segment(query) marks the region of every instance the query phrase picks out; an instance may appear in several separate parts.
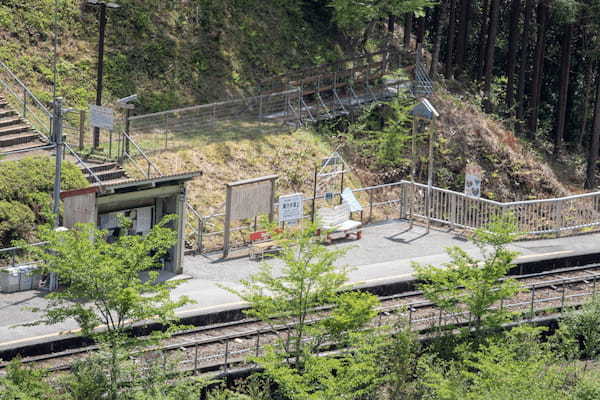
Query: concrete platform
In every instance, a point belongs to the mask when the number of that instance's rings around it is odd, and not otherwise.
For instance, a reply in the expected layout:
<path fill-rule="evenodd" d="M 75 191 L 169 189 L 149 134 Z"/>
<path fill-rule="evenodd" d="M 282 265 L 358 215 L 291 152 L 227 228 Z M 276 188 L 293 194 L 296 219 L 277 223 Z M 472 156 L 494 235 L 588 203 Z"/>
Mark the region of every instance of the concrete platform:
<path fill-rule="evenodd" d="M 348 278 L 353 285 L 364 286 L 376 286 L 392 284 L 412 279 L 413 263 L 441 265 L 450 260 L 444 249 L 451 246 L 458 246 L 474 256 L 480 255 L 476 246 L 461 236 L 449 231 L 433 228 L 428 234 L 423 226 L 415 225 L 412 230 L 406 221 L 395 221 L 368 226 L 363 232 L 363 238 L 359 241 L 345 239 L 330 246 L 347 248 L 348 252 L 338 261 L 338 265 L 353 266 Z M 184 307 L 177 312 L 183 317 L 200 316 L 226 310 L 238 310 L 246 305 L 237 297 L 222 287 L 240 289 L 240 280 L 247 278 L 259 270 L 259 262 L 249 260 L 247 256 L 233 257 L 226 260 L 220 259 L 220 254 L 196 256 L 187 256 L 184 261 L 184 276 L 163 275 L 163 279 L 186 279 L 173 293 L 174 298 L 185 295 L 197 302 Z M 77 334 L 75 321 L 68 321 L 61 325 L 49 326 L 22 326 L 40 319 L 40 314 L 32 312 L 26 308 L 46 306 L 45 293 L 37 290 L 11 294 L 0 294 L 0 351 L 36 343 L 58 340 L 65 335 Z M 586 262 L 596 261 L 600 255 L 600 233 L 550 239 L 516 242 L 510 247 L 521 254 L 517 261 L 521 263 L 557 259 L 581 259 L 580 255 L 591 255 L 582 260 Z M 276 273 L 280 273 L 282 265 L 278 260 L 270 260 Z"/>

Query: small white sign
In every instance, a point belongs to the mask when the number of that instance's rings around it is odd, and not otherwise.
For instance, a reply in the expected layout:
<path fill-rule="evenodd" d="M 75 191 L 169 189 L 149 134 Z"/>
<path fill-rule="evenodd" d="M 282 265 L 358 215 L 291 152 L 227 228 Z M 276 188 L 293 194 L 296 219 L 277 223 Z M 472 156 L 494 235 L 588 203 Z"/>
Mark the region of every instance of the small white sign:
<path fill-rule="evenodd" d="M 465 176 L 465 182 L 464 193 L 468 196 L 480 198 L 481 194 L 481 181 L 482 169 L 477 165 L 471 164 L 466 167 Z"/>
<path fill-rule="evenodd" d="M 296 222 L 302 219 L 303 213 L 303 193 L 294 193 L 296 194 L 284 195 L 279 197 L 279 222 L 282 223 L 284 222 L 288 223 L 292 222 Z"/>
<path fill-rule="evenodd" d="M 90 105 L 90 114 L 91 126 L 101 128 L 103 129 L 112 130 L 114 125 L 114 116 L 113 111 L 111 108 L 94 105 Z"/>
<path fill-rule="evenodd" d="M 349 207 L 351 212 L 358 212 L 362 211 L 362 207 L 354 195 L 352 189 L 348 188 L 345 188 L 341 195 L 343 200 Z"/>

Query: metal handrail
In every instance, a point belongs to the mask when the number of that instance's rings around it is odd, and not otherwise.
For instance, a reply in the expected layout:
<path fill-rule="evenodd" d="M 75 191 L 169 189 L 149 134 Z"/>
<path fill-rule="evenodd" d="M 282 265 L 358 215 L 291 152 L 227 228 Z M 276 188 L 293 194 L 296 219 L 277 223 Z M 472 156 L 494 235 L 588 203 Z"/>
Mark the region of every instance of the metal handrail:
<path fill-rule="evenodd" d="M 132 143 L 148 164 L 150 166 L 154 169 L 159 176 L 163 176 L 161 172 L 155 164 L 149 159 L 145 153 L 135 141 L 124 131 L 121 132 L 125 139 L 127 140 L 131 143 Z M 151 178 L 149 172 L 147 178 Z"/>
<path fill-rule="evenodd" d="M 285 91 L 264 95 L 254 96 L 250 97 L 205 104 L 191 106 L 177 109 L 167 110 L 160 112 L 146 114 L 130 117 L 129 120 L 133 121 L 145 119 L 150 117 L 154 117 L 178 113 L 188 111 L 195 111 L 200 109 L 209 108 L 235 103 L 243 102 L 254 99 L 271 97 L 284 95 L 286 94 L 297 93 L 299 89 L 291 89 Z"/>
<path fill-rule="evenodd" d="M 104 187 L 103 186 L 102 182 L 97 176 L 85 163 L 70 146 L 68 143 L 63 143 L 65 147 L 77 161 L 79 164 L 83 166 L 86 170 L 95 180 L 99 185 L 100 187 Z"/>
<path fill-rule="evenodd" d="M 4 62 L 0 61 L 0 69 L 4 70 L 9 75 L 11 79 L 15 81 L 18 87 L 20 87 L 24 92 L 26 96 L 30 98 L 41 111 L 41 112 L 47 116 L 49 120 L 48 133 L 51 134 L 52 127 L 51 129 L 52 114 L 48 110 L 42 103 L 31 91 L 8 67 Z M 19 100 L 19 95 L 13 91 L 8 83 L 1 79 L 0 78 L 0 83 L 5 87 L 20 104 L 26 107 L 27 101 L 26 99 L 22 100 Z M 49 141 L 49 137 L 43 133 L 38 131 L 38 134 L 41 135 L 44 140 Z M 32 117 L 37 120 L 38 123 L 43 126 L 44 122 L 40 121 L 36 115 L 32 113 Z M 22 118 L 27 118 L 24 114 Z"/>
<path fill-rule="evenodd" d="M 11 75 L 11 76 L 27 93 L 50 118 L 52 114 L 47 109 L 28 88 L 28 87 L 23 84 L 19 79 L 6 65 L 6 64 L 1 61 L 0 62 L 0 66 L 7 72 Z"/>

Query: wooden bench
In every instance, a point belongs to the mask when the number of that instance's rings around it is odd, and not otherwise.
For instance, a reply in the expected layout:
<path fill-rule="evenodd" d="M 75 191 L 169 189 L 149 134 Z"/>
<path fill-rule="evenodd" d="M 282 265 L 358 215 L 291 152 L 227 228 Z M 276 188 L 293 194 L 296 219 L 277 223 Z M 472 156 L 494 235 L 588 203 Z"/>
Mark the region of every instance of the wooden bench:
<path fill-rule="evenodd" d="M 345 235 L 342 237 L 347 238 L 351 235 L 355 235 L 355 240 L 360 240 L 362 236 L 362 224 L 361 222 L 350 219 L 350 208 L 345 202 L 341 205 L 330 208 L 321 208 L 317 210 L 317 213 L 320 226 L 319 230 L 319 234 L 323 231 L 327 232 L 325 239 L 326 243 L 331 243 L 333 239 L 332 235 L 341 234 Z"/>
<path fill-rule="evenodd" d="M 269 233 L 265 231 L 259 231 L 253 232 L 249 235 L 250 246 L 249 251 L 249 259 L 254 260 L 263 259 L 265 254 L 266 253 L 279 251 L 281 247 L 279 241 L 273 239 Z"/>

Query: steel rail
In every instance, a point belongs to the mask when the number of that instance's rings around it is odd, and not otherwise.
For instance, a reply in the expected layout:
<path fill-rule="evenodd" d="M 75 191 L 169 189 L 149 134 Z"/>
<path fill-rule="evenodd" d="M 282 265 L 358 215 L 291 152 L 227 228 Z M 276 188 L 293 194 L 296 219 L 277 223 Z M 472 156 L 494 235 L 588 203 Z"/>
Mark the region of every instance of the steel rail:
<path fill-rule="evenodd" d="M 169 351 L 194 347 L 213 345 L 237 339 L 244 339 L 258 335 L 272 334 L 288 330 L 293 327 L 293 323 L 286 323 L 271 327 L 262 327 L 203 339 L 172 343 L 161 347 L 149 349 L 141 352 L 156 351 Z M 585 266 L 566 268 L 532 274 L 523 275 L 514 277 L 519 281 L 523 281 L 534 278 L 578 272 L 588 272 L 585 276 L 571 277 L 521 285 L 524 290 L 534 288 L 539 291 L 548 288 L 556 290 L 557 284 L 563 287 L 576 283 L 585 282 L 589 284 L 592 279 L 595 281 L 600 278 L 600 274 L 593 274 L 588 270 L 600 268 L 600 264 L 591 264 Z M 435 308 L 435 304 L 427 300 L 413 301 L 409 303 L 398 303 L 385 306 L 386 302 L 422 297 L 422 291 L 413 291 L 386 296 L 380 296 L 381 307 L 376 308 L 380 319 L 382 314 L 408 309 L 411 314 L 420 309 Z M 175 337 L 184 337 L 199 333 L 237 327 L 252 324 L 262 324 L 260 320 L 247 318 L 241 320 L 195 328 L 178 333 Z M 63 352 L 27 358 L 22 361 L 25 363 L 34 363 L 72 356 L 96 350 L 98 346 L 88 346 Z M 563 301 L 573 298 L 584 297 L 590 293 L 583 294 L 578 293 L 551 297 L 539 298 L 533 302 L 527 301 L 504 304 L 504 308 L 513 308 L 533 304 L 545 303 L 559 299 Z M 322 306 L 312 312 L 317 313 L 331 310 L 334 306 Z M 68 370 L 70 366 L 65 364 L 51 369 L 55 371 Z M 421 319 L 412 319 L 413 323 L 423 322 L 438 318 L 436 317 Z M 327 317 L 318 317 L 310 320 L 313 324 Z M 208 357 L 212 359 L 222 357 L 222 353 Z M 455 315 L 464 315 L 464 313 L 455 313 Z M 245 352 L 252 351 L 254 346 Z M 6 367 L 3 363 L 0 368 Z M 229 355 L 235 355 L 231 351 Z"/>

